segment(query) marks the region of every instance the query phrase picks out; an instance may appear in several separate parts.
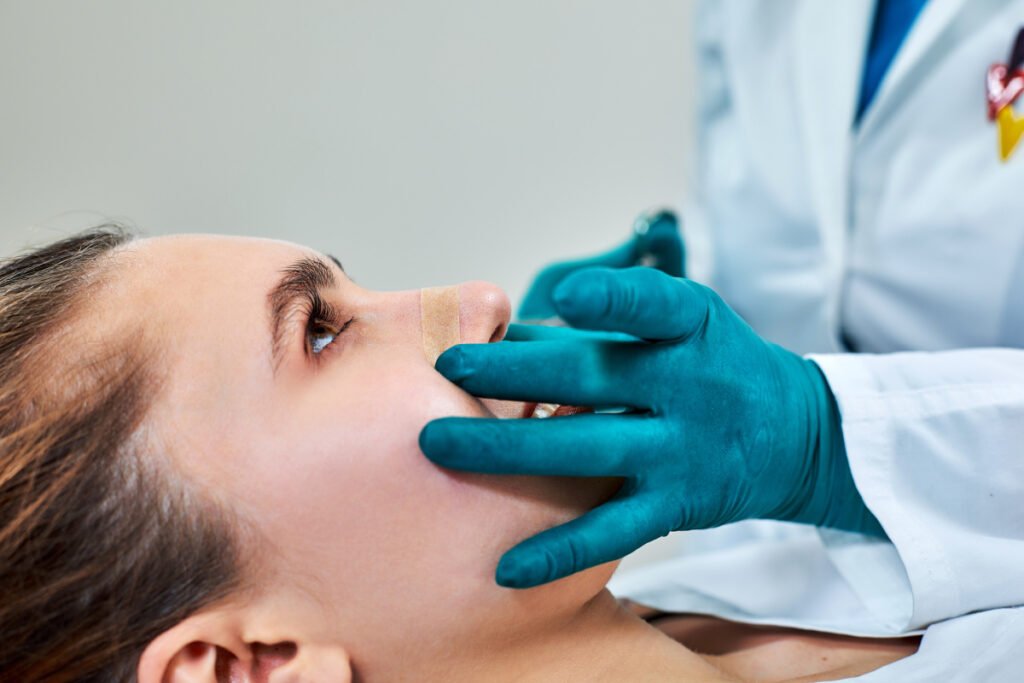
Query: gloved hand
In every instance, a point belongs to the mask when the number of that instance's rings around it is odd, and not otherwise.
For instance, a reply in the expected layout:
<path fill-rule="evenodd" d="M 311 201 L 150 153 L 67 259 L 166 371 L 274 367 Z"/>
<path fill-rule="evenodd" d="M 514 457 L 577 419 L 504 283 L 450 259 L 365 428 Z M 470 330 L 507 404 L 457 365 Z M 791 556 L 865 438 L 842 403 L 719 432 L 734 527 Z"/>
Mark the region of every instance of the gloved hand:
<path fill-rule="evenodd" d="M 528 289 L 518 310 L 517 319 L 524 321 L 545 321 L 558 317 L 552 301 L 552 294 L 559 283 L 570 274 L 588 267 L 601 266 L 613 268 L 624 268 L 640 265 L 648 265 L 674 276 L 684 276 L 685 250 L 676 215 L 667 209 L 654 212 L 642 214 L 634 222 L 632 235 L 626 242 L 611 250 L 593 257 L 559 262 L 548 265 L 537 274 Z"/>
<path fill-rule="evenodd" d="M 866 507 L 853 482 L 844 447 L 837 405 L 818 365 L 762 339 L 709 288 L 647 268 L 614 269 L 594 268 L 571 274 L 553 292 L 555 311 L 574 328 L 626 333 L 615 337 L 573 330 L 514 326 L 507 342 L 453 346 L 436 361 L 439 372 L 476 396 L 628 410 L 536 419 L 445 418 L 428 423 L 419 438 L 426 457 L 444 467 L 478 472 L 625 478 L 614 498 L 578 519 L 525 540 L 503 556 L 497 569 L 497 583 L 510 587 L 535 586 L 620 557 L 673 530 L 708 528 L 751 518 L 787 520 L 884 536 L 881 526 Z"/>

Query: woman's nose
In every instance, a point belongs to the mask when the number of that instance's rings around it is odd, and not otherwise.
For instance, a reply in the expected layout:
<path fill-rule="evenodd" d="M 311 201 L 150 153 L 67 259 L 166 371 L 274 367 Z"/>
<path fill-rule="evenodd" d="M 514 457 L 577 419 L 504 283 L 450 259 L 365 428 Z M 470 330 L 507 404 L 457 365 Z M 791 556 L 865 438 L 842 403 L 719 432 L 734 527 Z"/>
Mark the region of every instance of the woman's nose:
<path fill-rule="evenodd" d="M 497 341 L 504 337 L 511 314 L 511 307 L 507 295 L 497 286 L 482 281 L 474 281 L 451 287 L 437 287 L 420 290 L 420 323 L 423 352 L 428 361 L 433 364 L 439 355 L 452 346 L 461 343 L 485 343 Z"/>
<path fill-rule="evenodd" d="M 484 343 L 500 341 L 504 336 L 511 316 L 511 305 L 507 295 L 499 286 L 483 281 L 471 281 L 458 285 L 459 301 L 460 335 L 462 343 Z"/>

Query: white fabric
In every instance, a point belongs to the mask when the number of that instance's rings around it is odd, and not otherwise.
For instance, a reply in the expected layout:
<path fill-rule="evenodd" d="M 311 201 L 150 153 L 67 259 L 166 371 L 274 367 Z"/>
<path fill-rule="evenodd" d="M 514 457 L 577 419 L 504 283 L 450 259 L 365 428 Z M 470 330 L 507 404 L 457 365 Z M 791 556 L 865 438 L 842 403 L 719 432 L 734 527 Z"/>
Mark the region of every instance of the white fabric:
<path fill-rule="evenodd" d="M 987 118 L 983 79 L 990 64 L 1004 61 L 1024 20 L 1024 0 L 929 0 L 858 127 L 852 124 L 875 0 L 706 0 L 699 10 L 697 44 L 701 82 L 695 200 L 685 214 L 687 240 L 710 245 L 709 258 L 689 263 L 690 273 L 712 285 L 759 333 L 799 353 L 816 354 L 839 403 L 849 458 L 857 486 L 893 542 L 767 522 L 750 522 L 695 534 L 682 557 L 613 581 L 613 590 L 664 610 L 705 612 L 743 621 L 776 623 L 867 635 L 899 634 L 928 627 L 919 654 L 860 678 L 865 681 L 1019 680 L 1024 658 L 1024 611 L 1010 608 L 1024 604 L 1024 346 L 1024 146 L 1005 164 L 998 159 L 996 128 Z M 843 353 L 845 339 L 862 353 Z"/>
<path fill-rule="evenodd" d="M 869 637 L 889 636 L 892 632 L 860 598 L 832 561 L 815 529 L 801 525 L 750 521 L 715 530 L 687 532 L 681 557 L 615 574 L 609 586 L 612 592 L 666 612 L 708 614 L 743 623 L 770 624 Z M 864 539 L 863 547 L 892 549 L 892 545 L 877 539 Z"/>
<path fill-rule="evenodd" d="M 1024 347 L 1024 144 L 1005 165 L 998 159 L 996 127 L 986 117 L 984 78 L 990 64 L 1006 60 L 1016 32 L 1024 22 L 1024 0 L 928 0 L 858 128 L 852 124 L 874 0 L 740 0 L 718 0 L 701 4 L 697 24 L 699 103 L 693 204 L 683 213 L 687 241 L 710 241 L 709 261 L 688 263 L 696 277 L 712 285 L 759 333 L 799 353 L 842 352 L 840 336 L 844 331 L 860 351 L 880 353 L 984 347 Z"/>
<path fill-rule="evenodd" d="M 938 623 L 927 630 L 916 654 L 872 672 L 855 678 L 858 683 L 932 683 L 939 681 L 946 683 L 997 683 L 1021 681 L 1020 654 L 1024 649 L 1024 607 L 985 611 Z"/>
<path fill-rule="evenodd" d="M 866 503 L 883 525 L 901 559 L 914 598 L 912 612 L 904 617 L 876 604 L 876 614 L 900 628 L 913 628 L 973 611 L 1024 604 L 1024 350 L 988 349 L 925 353 L 815 357 L 835 389 L 843 419 L 843 429 L 855 481 Z M 856 591 L 870 600 L 879 594 L 862 563 L 833 552 L 833 560 Z"/>

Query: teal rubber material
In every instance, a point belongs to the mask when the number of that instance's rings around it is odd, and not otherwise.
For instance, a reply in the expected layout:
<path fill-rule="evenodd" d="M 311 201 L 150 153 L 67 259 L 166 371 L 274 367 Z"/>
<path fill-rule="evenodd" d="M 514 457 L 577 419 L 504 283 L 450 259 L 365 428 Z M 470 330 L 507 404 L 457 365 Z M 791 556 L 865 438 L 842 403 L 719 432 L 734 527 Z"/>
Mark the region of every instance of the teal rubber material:
<path fill-rule="evenodd" d="M 517 588 L 532 587 L 620 557 L 673 530 L 704 529 L 752 518 L 783 520 L 886 536 L 856 489 L 847 459 L 837 404 L 818 365 L 761 338 L 708 287 L 641 266 L 627 269 L 592 268 L 568 274 L 552 293 L 554 310 L 573 327 L 569 330 L 513 325 L 505 342 L 453 346 L 438 359 L 436 367 L 447 378 L 476 396 L 603 408 L 599 413 L 540 419 L 444 418 L 430 422 L 420 434 L 420 449 L 435 463 L 446 468 L 491 473 L 623 478 L 621 489 L 608 501 L 575 520 L 527 539 L 503 555 L 495 575 L 500 585 Z"/>
<path fill-rule="evenodd" d="M 608 251 L 592 257 L 558 262 L 547 266 L 536 275 L 528 289 L 517 312 L 517 319 L 523 321 L 547 321 L 558 317 L 552 298 L 554 290 L 565 277 L 582 269 L 598 266 L 617 268 L 625 268 L 644 264 L 658 269 L 670 275 L 682 277 L 685 273 L 685 250 L 677 216 L 667 209 L 640 215 L 634 222 L 632 234 L 627 241 Z"/>

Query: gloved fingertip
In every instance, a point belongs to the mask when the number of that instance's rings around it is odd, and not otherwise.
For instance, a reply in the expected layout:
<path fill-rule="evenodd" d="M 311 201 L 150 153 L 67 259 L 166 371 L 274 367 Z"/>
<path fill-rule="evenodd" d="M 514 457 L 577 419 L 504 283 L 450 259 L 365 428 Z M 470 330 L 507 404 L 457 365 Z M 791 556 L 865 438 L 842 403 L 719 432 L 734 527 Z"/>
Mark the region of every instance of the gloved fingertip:
<path fill-rule="evenodd" d="M 468 365 L 468 360 L 464 349 L 459 346 L 453 346 L 442 353 L 435 362 L 435 369 L 450 381 L 456 383 L 462 382 L 471 375 L 471 370 Z"/>
<path fill-rule="evenodd" d="M 527 554 L 513 550 L 508 552 L 501 558 L 496 571 L 496 582 L 503 587 L 517 589 L 526 589 L 541 585 L 554 579 L 554 571 L 549 562 L 546 554 L 540 553 Z"/>
<path fill-rule="evenodd" d="M 444 452 L 442 446 L 444 430 L 437 425 L 435 421 L 431 421 L 424 426 L 419 433 L 418 442 L 420 449 L 428 459 L 434 461 L 437 455 Z"/>

